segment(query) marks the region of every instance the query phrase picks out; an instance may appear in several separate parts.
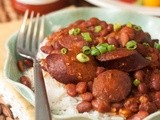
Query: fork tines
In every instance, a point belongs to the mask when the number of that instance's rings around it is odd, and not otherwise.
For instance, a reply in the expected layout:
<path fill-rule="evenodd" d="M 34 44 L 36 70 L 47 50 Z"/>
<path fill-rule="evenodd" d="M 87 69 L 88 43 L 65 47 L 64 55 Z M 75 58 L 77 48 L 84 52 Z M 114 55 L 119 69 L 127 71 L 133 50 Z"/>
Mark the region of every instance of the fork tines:
<path fill-rule="evenodd" d="M 39 13 L 35 15 L 36 17 L 34 20 L 34 14 L 35 14 L 33 10 L 30 14 L 30 19 L 28 22 L 27 19 L 29 16 L 29 10 L 26 10 L 25 14 L 24 15 L 23 23 L 22 24 L 18 35 L 17 46 L 17 47 L 27 49 L 25 50 L 29 50 L 33 53 L 36 54 L 38 49 L 39 43 L 42 42 L 42 41 L 44 37 L 44 17 L 43 15 L 40 21 L 40 15 Z M 24 39 L 26 40 L 21 40 Z M 24 41 L 26 42 L 21 42 Z"/>

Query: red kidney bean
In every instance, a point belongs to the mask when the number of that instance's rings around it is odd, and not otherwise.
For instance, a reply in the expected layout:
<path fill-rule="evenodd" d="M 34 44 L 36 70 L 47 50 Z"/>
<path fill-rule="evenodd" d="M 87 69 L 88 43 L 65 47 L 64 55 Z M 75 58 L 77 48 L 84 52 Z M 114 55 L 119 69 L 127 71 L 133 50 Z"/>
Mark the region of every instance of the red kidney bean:
<path fill-rule="evenodd" d="M 108 32 L 114 31 L 113 30 L 113 25 L 112 24 L 108 24 L 107 28 Z"/>
<path fill-rule="evenodd" d="M 141 81 L 142 82 L 145 76 L 145 73 L 141 70 L 139 70 L 135 72 L 134 75 L 135 79 L 137 79 Z"/>
<path fill-rule="evenodd" d="M 101 21 L 97 18 L 93 17 L 94 18 L 90 18 L 89 21 L 91 22 L 92 26 L 99 25 L 97 24 Z"/>
<path fill-rule="evenodd" d="M 139 105 L 139 101 L 135 98 L 130 98 L 126 100 L 124 104 L 125 108 L 133 112 L 137 112 L 139 108 L 138 109 Z"/>
<path fill-rule="evenodd" d="M 110 44 L 112 44 L 116 46 L 117 48 L 118 46 L 118 41 L 113 37 L 108 37 L 107 42 Z"/>
<path fill-rule="evenodd" d="M 22 60 L 18 60 L 17 62 L 17 66 L 20 71 L 23 72 L 24 72 L 25 68 L 24 69 L 24 64 Z"/>
<path fill-rule="evenodd" d="M 105 36 L 109 33 L 107 29 L 103 29 L 100 33 L 100 36 Z"/>
<path fill-rule="evenodd" d="M 129 37 L 127 33 L 126 32 L 122 32 L 120 35 L 119 41 L 122 47 L 124 47 L 129 40 Z"/>
<path fill-rule="evenodd" d="M 148 93 L 149 88 L 148 87 L 145 83 L 140 83 L 138 86 L 138 91 L 143 94 Z"/>
<path fill-rule="evenodd" d="M 103 100 L 98 99 L 94 99 L 93 101 L 92 99 L 92 103 L 93 109 L 97 111 L 102 113 L 110 111 L 111 107 L 110 109 L 110 104 Z"/>
<path fill-rule="evenodd" d="M 156 92 L 155 95 L 155 101 L 156 105 L 160 110 L 160 91 L 158 92 Z"/>
<path fill-rule="evenodd" d="M 85 93 L 87 90 L 87 83 L 85 82 L 79 82 L 76 86 L 76 91 L 80 94 Z"/>
<path fill-rule="evenodd" d="M 92 93 L 88 92 L 81 94 L 82 100 L 90 102 L 91 100 L 92 102 L 93 97 Z"/>
<path fill-rule="evenodd" d="M 33 67 L 33 61 L 29 59 L 25 59 L 24 62 L 25 65 L 30 68 L 31 67 Z"/>
<path fill-rule="evenodd" d="M 134 30 L 131 28 L 125 26 L 125 27 L 122 28 L 120 32 L 122 33 L 126 33 L 128 35 L 129 39 L 134 39 L 135 35 Z M 135 40 L 136 40 L 136 39 L 135 38 Z"/>
<path fill-rule="evenodd" d="M 160 90 L 160 72 L 156 73 L 154 73 L 152 74 L 150 79 L 151 83 L 150 84 L 151 88 L 153 88 L 155 90 Z"/>
<path fill-rule="evenodd" d="M 149 113 L 153 113 L 153 112 L 157 111 L 157 107 L 156 107 L 155 103 L 151 102 L 146 102 L 148 103 L 141 103 L 139 106 L 139 110 L 141 111 L 145 111 Z"/>
<path fill-rule="evenodd" d="M 76 85 L 72 84 L 68 84 L 64 87 L 66 87 L 67 93 L 69 95 L 73 97 L 77 96 Z"/>
<path fill-rule="evenodd" d="M 97 67 L 96 73 L 96 77 L 97 76 L 101 73 L 105 71 L 105 68 L 103 67 Z"/>
<path fill-rule="evenodd" d="M 20 83 L 21 83 L 30 88 L 31 88 L 31 84 L 30 79 L 26 76 L 21 76 L 20 79 Z"/>
<path fill-rule="evenodd" d="M 105 21 L 101 21 L 100 24 L 102 27 L 103 28 L 107 28 L 108 26 L 108 25 Z M 108 29 L 107 30 L 108 32 Z"/>
<path fill-rule="evenodd" d="M 86 101 L 83 101 L 76 106 L 78 107 L 76 107 L 79 113 L 88 112 L 92 109 L 92 104 L 91 103 Z"/>
<path fill-rule="evenodd" d="M 91 92 L 92 92 L 92 89 L 93 81 L 89 81 L 87 84 L 87 90 Z"/>

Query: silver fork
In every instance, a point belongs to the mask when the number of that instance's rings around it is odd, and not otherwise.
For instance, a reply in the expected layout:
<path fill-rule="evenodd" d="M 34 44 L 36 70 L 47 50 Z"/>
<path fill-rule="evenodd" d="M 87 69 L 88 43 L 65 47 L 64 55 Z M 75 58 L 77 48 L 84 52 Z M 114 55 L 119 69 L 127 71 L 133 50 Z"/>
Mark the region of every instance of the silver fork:
<path fill-rule="evenodd" d="M 35 116 L 36 120 L 51 120 L 51 114 L 48 100 L 47 96 L 46 91 L 44 80 L 42 73 L 42 71 L 39 63 L 36 57 L 38 50 L 39 43 L 44 39 L 44 16 L 42 16 L 41 22 L 38 21 L 40 21 L 39 14 L 36 15 L 36 19 L 34 24 L 33 20 L 34 13 L 33 11 L 31 12 L 30 21 L 30 22 L 27 28 L 27 20 L 29 11 L 27 10 L 25 13 L 22 25 L 18 34 L 18 37 L 16 45 L 18 54 L 26 58 L 32 59 L 33 60 L 34 74 L 35 92 Z M 38 29 L 39 23 L 40 25 L 40 27 Z M 39 38 L 36 37 L 39 35 Z M 33 27 L 33 31 L 32 29 Z"/>

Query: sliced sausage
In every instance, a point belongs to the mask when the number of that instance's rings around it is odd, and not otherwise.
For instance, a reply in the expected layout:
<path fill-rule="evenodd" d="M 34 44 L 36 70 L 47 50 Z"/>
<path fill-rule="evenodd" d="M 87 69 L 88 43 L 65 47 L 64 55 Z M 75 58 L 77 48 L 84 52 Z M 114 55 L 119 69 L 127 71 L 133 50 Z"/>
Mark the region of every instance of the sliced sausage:
<path fill-rule="evenodd" d="M 95 77 L 93 84 L 93 89 L 92 87 L 93 92 L 92 92 L 94 97 L 97 98 L 110 101 L 111 102 L 118 102 L 126 98 L 126 97 L 129 93 L 131 89 L 131 82 L 130 78 L 128 74 L 119 70 L 108 70 L 98 75 L 96 79 Z"/>
<path fill-rule="evenodd" d="M 80 63 L 80 62 L 76 60 L 75 54 L 71 53 L 66 54 L 68 55 L 54 54 L 52 54 L 48 56 L 47 55 L 46 61 L 47 65 L 47 69 L 51 76 L 57 80 L 58 81 L 65 84 L 70 83 L 77 83 L 81 81 L 92 81 L 96 75 L 96 69 L 97 67 L 95 62 L 93 58 L 90 58 L 90 61 L 86 63 Z"/>
<path fill-rule="evenodd" d="M 149 61 L 146 59 L 135 50 L 128 50 L 124 48 L 119 48 L 114 51 L 110 52 L 108 52 L 97 57 L 97 58 L 101 63 L 104 67 L 111 69 L 118 69 L 128 72 L 138 70 L 143 68 L 147 66 L 148 64 L 149 66 Z"/>

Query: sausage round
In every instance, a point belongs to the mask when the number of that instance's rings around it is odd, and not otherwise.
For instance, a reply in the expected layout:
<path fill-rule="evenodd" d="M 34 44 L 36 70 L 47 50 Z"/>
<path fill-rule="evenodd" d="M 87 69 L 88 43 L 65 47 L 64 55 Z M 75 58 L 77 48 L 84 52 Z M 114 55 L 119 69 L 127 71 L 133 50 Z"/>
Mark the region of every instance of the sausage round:
<path fill-rule="evenodd" d="M 129 93 L 131 89 L 131 82 L 130 78 L 127 73 L 123 72 L 119 70 L 108 70 L 98 75 L 98 77 L 94 79 L 93 86 L 92 91 L 93 89 L 93 96 L 100 99 L 107 100 L 111 102 L 118 102 L 126 98 L 126 97 Z"/>
<path fill-rule="evenodd" d="M 97 57 L 97 58 L 101 63 L 104 66 L 110 69 L 118 69 L 128 72 L 138 70 L 143 68 L 147 66 L 148 64 L 149 66 L 149 61 L 147 60 L 135 50 L 128 50 L 124 48 L 119 48 L 114 51 L 110 52 L 108 52 Z"/>
<path fill-rule="evenodd" d="M 94 59 L 90 58 L 90 61 L 84 64 L 85 63 L 79 63 L 81 62 L 77 61 L 74 54 L 71 53 L 66 55 L 56 54 L 52 54 L 48 56 L 47 55 L 46 61 L 47 65 L 47 69 L 51 76 L 57 80 L 58 81 L 65 84 L 70 83 L 77 83 L 83 81 L 92 81 L 96 75 L 96 62 L 95 64 Z"/>

